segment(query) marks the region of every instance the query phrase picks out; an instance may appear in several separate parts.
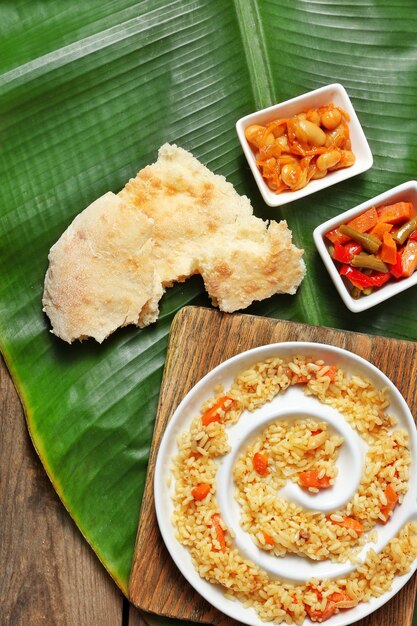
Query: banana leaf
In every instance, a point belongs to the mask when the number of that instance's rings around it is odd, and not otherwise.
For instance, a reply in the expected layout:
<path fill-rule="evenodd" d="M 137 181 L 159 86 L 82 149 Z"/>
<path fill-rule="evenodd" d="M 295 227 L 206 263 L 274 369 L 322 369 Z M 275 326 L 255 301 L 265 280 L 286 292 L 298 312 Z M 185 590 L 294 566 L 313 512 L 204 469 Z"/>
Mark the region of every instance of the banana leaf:
<path fill-rule="evenodd" d="M 288 220 L 296 244 L 304 248 L 308 273 L 296 296 L 277 296 L 249 308 L 250 313 L 413 340 L 417 340 L 416 287 L 363 314 L 351 314 L 342 303 L 313 246 L 312 231 L 319 223 L 397 184 L 415 177 L 417 162 L 417 14 L 414 1 L 354 0 L 171 0 L 55 2 L 17 0 L 0 4 L 0 113 L 1 135 L 0 174 L 0 346 L 22 399 L 32 440 L 60 497 L 89 543 L 122 590 L 126 593 L 149 449 L 170 324 L 175 313 L 186 304 L 210 305 L 198 276 L 169 290 L 164 297 L 158 322 L 143 330 L 123 328 L 100 346 L 92 341 L 70 346 L 51 335 L 40 306 L 48 251 L 76 214 L 108 189 L 117 192 L 138 169 L 155 160 L 158 147 L 168 140 L 189 150 L 215 172 L 226 176 L 239 192 L 250 197 L 258 217 Z M 265 207 L 239 146 L 234 126 L 240 116 L 332 82 L 341 82 L 347 89 L 374 154 L 374 167 L 364 174 L 279 209 Z"/>

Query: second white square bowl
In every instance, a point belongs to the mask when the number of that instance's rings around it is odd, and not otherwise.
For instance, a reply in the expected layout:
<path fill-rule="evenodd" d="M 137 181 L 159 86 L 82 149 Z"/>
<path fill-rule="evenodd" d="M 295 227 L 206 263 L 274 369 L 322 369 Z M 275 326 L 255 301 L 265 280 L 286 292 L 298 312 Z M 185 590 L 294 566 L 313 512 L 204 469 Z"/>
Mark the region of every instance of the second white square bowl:
<path fill-rule="evenodd" d="M 391 281 L 382 286 L 369 295 L 357 299 L 353 299 L 347 286 L 348 281 L 344 280 L 340 274 L 337 266 L 330 255 L 328 248 L 330 243 L 325 237 L 326 233 L 348 222 L 373 206 L 377 207 L 403 201 L 412 203 L 417 209 L 417 181 L 406 182 L 379 195 L 319 225 L 313 232 L 314 242 L 336 288 L 348 309 L 355 313 L 364 311 L 417 284 L 417 270 L 410 277 Z"/>

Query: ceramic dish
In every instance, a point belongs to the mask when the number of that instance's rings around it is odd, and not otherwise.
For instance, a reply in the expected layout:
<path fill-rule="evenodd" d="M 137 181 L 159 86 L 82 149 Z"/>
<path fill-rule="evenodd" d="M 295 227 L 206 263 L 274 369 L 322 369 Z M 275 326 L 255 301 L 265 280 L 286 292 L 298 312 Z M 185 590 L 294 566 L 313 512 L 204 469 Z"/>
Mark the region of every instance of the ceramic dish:
<path fill-rule="evenodd" d="M 357 116 L 347 93 L 343 86 L 336 83 L 315 90 L 278 104 L 248 115 L 238 120 L 236 127 L 237 133 L 245 155 L 259 189 L 265 202 L 271 207 L 280 206 L 299 199 L 368 170 L 373 164 L 372 154 L 366 138 Z M 245 129 L 252 124 L 259 124 L 263 125 L 281 117 L 290 117 L 309 109 L 319 107 L 330 103 L 331 101 L 345 110 L 350 116 L 349 126 L 352 149 L 356 159 L 353 166 L 331 172 L 323 178 L 311 181 L 303 188 L 297 191 L 286 191 L 276 194 L 267 185 L 256 163 L 255 156 L 245 136 Z"/>
<path fill-rule="evenodd" d="M 417 270 L 409 277 L 387 283 L 369 295 L 356 299 L 351 297 L 346 280 L 340 276 L 337 266 L 331 257 L 328 250 L 330 243 L 323 235 L 329 231 L 345 223 L 373 206 L 380 206 L 402 201 L 410 201 L 417 209 L 417 181 L 408 181 L 381 194 L 325 222 L 317 227 L 313 233 L 315 244 L 335 286 L 346 306 L 353 312 L 361 312 L 374 306 L 411 287 L 417 285 Z"/>
<path fill-rule="evenodd" d="M 370 379 L 376 388 L 387 387 L 390 401 L 389 413 L 397 418 L 399 427 L 406 429 L 409 435 L 411 458 L 409 487 L 401 506 L 396 507 L 393 516 L 386 525 L 378 525 L 378 540 L 372 546 L 378 553 L 407 521 L 417 521 L 417 506 L 416 502 L 417 474 L 415 470 L 417 443 L 416 430 L 412 416 L 402 396 L 390 380 L 373 365 L 354 354 L 339 348 L 317 343 L 290 342 L 263 346 L 240 354 L 218 366 L 203 378 L 187 395 L 175 411 L 161 442 L 156 464 L 154 490 L 157 518 L 164 542 L 179 569 L 195 590 L 220 611 L 245 624 L 256 626 L 265 625 L 252 608 L 245 608 L 240 602 L 227 599 L 220 588 L 202 579 L 194 568 L 189 552 L 176 538 L 176 530 L 171 523 L 173 508 L 172 496 L 175 485 L 172 475 L 172 461 L 178 452 L 177 436 L 188 428 L 193 418 L 199 414 L 202 403 L 215 395 L 214 388 L 221 383 L 226 390 L 237 374 L 258 362 L 270 357 L 288 358 L 301 355 L 324 360 L 326 364 L 339 366 L 348 374 L 358 374 Z M 339 487 L 333 495 L 329 491 L 317 494 L 314 507 L 324 512 L 340 504 L 340 492 L 345 502 L 350 498 L 358 486 L 363 466 L 366 444 L 335 409 L 323 404 L 313 397 L 305 395 L 297 384 L 252 413 L 244 411 L 237 424 L 227 429 L 231 450 L 219 463 L 216 498 L 224 521 L 235 533 L 235 545 L 251 559 L 273 576 L 299 582 L 314 576 L 325 578 L 342 576 L 357 567 L 350 562 L 311 561 L 296 556 L 274 557 L 258 549 L 239 524 L 239 507 L 233 498 L 235 492 L 231 470 L 238 453 L 268 423 L 298 413 L 319 417 L 340 430 L 346 440 L 337 462 Z M 401 589 L 417 567 L 416 559 L 407 574 L 394 579 L 391 590 L 365 603 L 360 603 L 354 608 L 336 614 L 325 623 L 331 626 L 343 626 L 355 622 L 376 610 Z M 361 556 L 365 554 L 371 544 L 365 544 Z M 304 625 L 312 623 L 306 618 Z M 311 500 L 311 495 L 302 496 Z"/>

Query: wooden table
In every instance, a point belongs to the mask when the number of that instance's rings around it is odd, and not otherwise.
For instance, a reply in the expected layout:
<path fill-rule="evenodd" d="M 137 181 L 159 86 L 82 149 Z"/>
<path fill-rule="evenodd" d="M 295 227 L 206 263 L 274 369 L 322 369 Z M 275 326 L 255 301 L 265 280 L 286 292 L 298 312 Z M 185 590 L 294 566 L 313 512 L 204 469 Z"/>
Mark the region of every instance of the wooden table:
<path fill-rule="evenodd" d="M 57 496 L 35 452 L 29 437 L 21 404 L 4 362 L 0 357 L 0 597 L 0 626 L 147 626 L 142 616 L 124 597 L 84 539 Z"/>
<path fill-rule="evenodd" d="M 1 358 L 0 363 L 0 565 L 0 626 L 147 626 L 139 613 L 124 597 L 84 539 L 57 496 L 34 450 L 27 431 L 22 407 L 6 367 Z"/>

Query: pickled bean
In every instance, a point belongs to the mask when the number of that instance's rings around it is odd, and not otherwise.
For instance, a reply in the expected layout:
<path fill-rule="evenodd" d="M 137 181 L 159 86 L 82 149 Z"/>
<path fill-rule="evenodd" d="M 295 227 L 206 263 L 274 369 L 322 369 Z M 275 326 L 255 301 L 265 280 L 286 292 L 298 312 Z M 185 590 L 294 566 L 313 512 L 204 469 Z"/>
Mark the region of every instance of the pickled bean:
<path fill-rule="evenodd" d="M 266 127 L 259 125 L 251 125 L 245 129 L 245 136 L 248 141 L 259 148 L 263 145 L 262 144 L 263 137 L 266 131 Z"/>
<path fill-rule="evenodd" d="M 336 150 L 331 150 L 320 155 L 317 159 L 316 163 L 319 170 L 327 170 L 330 168 L 335 166 L 341 159 L 341 155 L 340 151 Z"/>
<path fill-rule="evenodd" d="M 313 123 L 317 125 L 320 125 L 320 116 L 317 110 L 309 110 L 307 114 L 306 119 Z"/>
<path fill-rule="evenodd" d="M 275 138 L 273 134 L 272 133 L 268 133 L 265 138 L 264 143 L 267 146 L 273 145 L 275 142 Z"/>
<path fill-rule="evenodd" d="M 282 180 L 288 187 L 293 188 L 296 186 L 298 181 L 301 174 L 301 169 L 298 165 L 292 164 L 285 164 L 281 170 L 281 176 Z"/>
<path fill-rule="evenodd" d="M 290 151 L 290 147 L 288 141 L 288 139 L 286 135 L 283 135 L 276 139 L 276 143 L 280 146 L 283 152 L 288 152 Z"/>
<path fill-rule="evenodd" d="M 297 137 L 302 143 L 306 143 L 318 147 L 324 145 L 326 141 L 326 135 L 322 129 L 318 125 L 311 122 L 306 119 L 298 119 L 294 125 L 295 133 Z"/>
<path fill-rule="evenodd" d="M 341 112 L 336 108 L 332 108 L 324 112 L 321 117 L 321 124 L 328 130 L 333 130 L 340 124 L 342 117 Z"/>
<path fill-rule="evenodd" d="M 344 167 L 348 167 L 352 166 L 355 162 L 355 156 L 352 151 L 348 150 L 340 150 L 340 159 L 338 163 L 334 166 L 333 165 L 332 169 L 338 169 Z"/>
<path fill-rule="evenodd" d="M 326 169 L 322 170 L 321 170 L 315 165 L 313 166 L 314 170 L 311 176 L 312 181 L 313 180 L 324 178 L 327 174 L 328 173 Z"/>
<path fill-rule="evenodd" d="M 349 130 L 347 125 L 343 120 L 334 130 L 327 133 L 325 145 L 326 147 L 343 148 L 346 142 L 349 138 Z"/>

